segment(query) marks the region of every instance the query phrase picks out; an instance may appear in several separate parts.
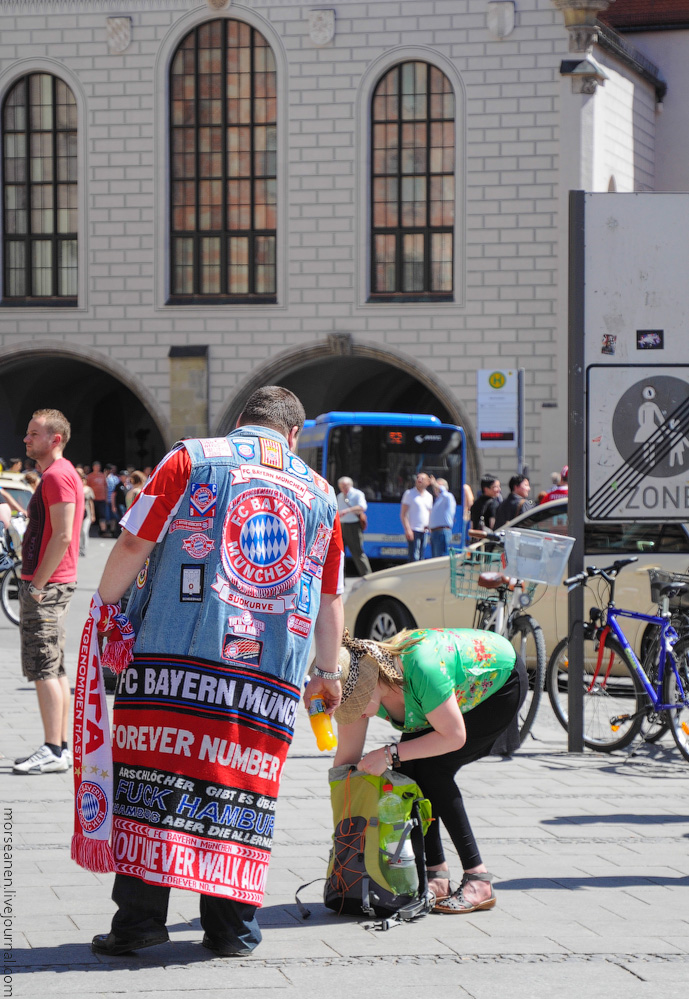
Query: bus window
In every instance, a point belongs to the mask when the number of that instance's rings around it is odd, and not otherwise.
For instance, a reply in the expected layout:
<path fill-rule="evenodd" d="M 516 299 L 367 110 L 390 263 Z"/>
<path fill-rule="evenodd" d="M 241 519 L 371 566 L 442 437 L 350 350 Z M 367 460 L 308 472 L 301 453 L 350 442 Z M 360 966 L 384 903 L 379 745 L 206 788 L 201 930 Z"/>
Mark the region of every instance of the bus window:
<path fill-rule="evenodd" d="M 399 503 L 405 490 L 412 485 L 420 470 L 448 480 L 450 491 L 460 500 L 462 487 L 461 433 L 448 427 L 426 428 L 359 425 L 346 425 L 332 427 L 329 441 L 326 478 L 334 485 L 342 475 L 349 475 L 366 496 L 369 503 Z"/>

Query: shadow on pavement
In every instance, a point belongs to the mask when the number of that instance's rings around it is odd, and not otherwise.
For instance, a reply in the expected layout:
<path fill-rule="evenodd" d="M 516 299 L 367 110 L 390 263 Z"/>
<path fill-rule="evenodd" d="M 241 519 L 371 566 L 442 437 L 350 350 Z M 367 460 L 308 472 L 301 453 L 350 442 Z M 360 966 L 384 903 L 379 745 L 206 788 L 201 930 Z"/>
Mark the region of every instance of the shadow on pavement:
<path fill-rule="evenodd" d="M 607 815 L 593 815 L 563 816 L 540 820 L 541 824 L 558 826 L 567 825 L 577 826 L 591 824 L 604 823 L 649 825 L 654 824 L 689 823 L 689 816 L 660 814 L 655 815 L 622 813 L 615 813 Z"/>
<path fill-rule="evenodd" d="M 576 890 L 590 888 L 608 888 L 648 887 L 650 885 L 672 887 L 689 886 L 689 876 L 674 877 L 660 876 L 622 875 L 618 876 L 590 876 L 555 878 L 522 878 L 496 882 L 496 887 L 499 891 L 522 890 Z"/>

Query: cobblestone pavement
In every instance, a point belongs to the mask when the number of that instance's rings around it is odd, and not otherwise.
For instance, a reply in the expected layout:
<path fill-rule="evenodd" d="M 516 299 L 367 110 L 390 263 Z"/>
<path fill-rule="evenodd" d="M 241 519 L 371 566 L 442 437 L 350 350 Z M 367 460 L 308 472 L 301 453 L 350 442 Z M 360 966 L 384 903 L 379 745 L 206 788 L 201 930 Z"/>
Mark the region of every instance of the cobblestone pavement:
<path fill-rule="evenodd" d="M 11 758 L 34 750 L 42 737 L 33 688 L 21 678 L 17 628 L 0 621 L 0 700 L 2 716 L 0 774 L 4 812 L 5 873 L 4 902 L 5 996 L 82 995 L 107 999 L 132 991 L 155 999 L 206 998 L 237 994 L 255 999 L 345 998 L 359 991 L 407 999 L 429 993 L 479 999 L 561 997 L 685 997 L 689 975 L 689 817 L 687 803 L 689 771 L 669 740 L 628 754 L 571 756 L 547 702 L 542 705 L 532 738 L 513 759 L 489 758 L 465 770 L 461 783 L 485 861 L 495 875 L 498 906 L 492 911 L 456 917 L 437 915 L 382 933 L 326 911 L 320 902 L 320 884 L 303 893 L 313 913 L 306 922 L 300 918 L 293 896 L 299 885 L 324 875 L 331 831 L 326 775 L 329 756 L 317 752 L 306 718 L 301 716 L 285 772 L 277 815 L 277 833 L 265 905 L 259 916 L 265 939 L 253 957 L 242 960 L 216 959 L 201 947 L 196 896 L 173 890 L 169 915 L 170 943 L 122 958 L 95 957 L 88 946 L 93 933 L 107 931 L 114 908 L 109 896 L 112 877 L 85 872 L 71 862 L 72 774 L 21 777 L 11 774 Z M 68 671 L 74 680 L 77 642 L 90 598 L 111 543 L 93 541 L 88 557 L 81 561 L 81 579 L 69 618 Z M 371 741 L 379 745 L 386 727 L 376 721 Z"/>

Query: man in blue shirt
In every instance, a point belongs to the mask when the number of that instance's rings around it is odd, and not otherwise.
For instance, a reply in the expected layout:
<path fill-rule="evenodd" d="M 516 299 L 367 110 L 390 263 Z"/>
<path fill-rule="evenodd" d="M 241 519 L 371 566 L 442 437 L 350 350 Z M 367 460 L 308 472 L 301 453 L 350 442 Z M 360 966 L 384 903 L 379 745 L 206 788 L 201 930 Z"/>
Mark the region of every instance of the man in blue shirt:
<path fill-rule="evenodd" d="M 447 555 L 452 537 L 452 528 L 454 523 L 456 508 L 456 501 L 449 489 L 448 482 L 444 479 L 431 477 L 431 490 L 435 497 L 431 511 L 429 524 L 431 544 L 431 557 Z"/>

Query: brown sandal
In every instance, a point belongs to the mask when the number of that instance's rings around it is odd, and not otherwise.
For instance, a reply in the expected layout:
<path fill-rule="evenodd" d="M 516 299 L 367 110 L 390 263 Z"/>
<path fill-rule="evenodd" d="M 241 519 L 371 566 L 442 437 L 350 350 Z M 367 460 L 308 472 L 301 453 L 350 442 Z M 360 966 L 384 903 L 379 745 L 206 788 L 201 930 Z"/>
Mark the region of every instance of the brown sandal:
<path fill-rule="evenodd" d="M 480 873 L 464 873 L 462 881 L 458 889 L 445 899 L 438 900 L 432 912 L 450 914 L 460 914 L 491 909 L 495 906 L 497 901 L 491 883 L 491 894 L 489 898 L 475 904 L 469 903 L 464 896 L 464 886 L 470 881 L 483 881 L 492 883 L 494 876 L 486 872 Z"/>

